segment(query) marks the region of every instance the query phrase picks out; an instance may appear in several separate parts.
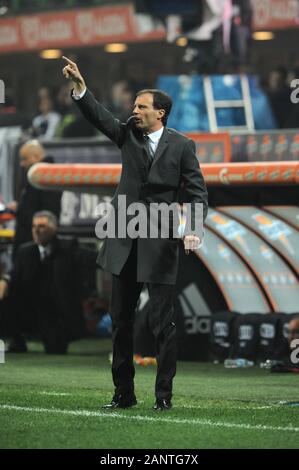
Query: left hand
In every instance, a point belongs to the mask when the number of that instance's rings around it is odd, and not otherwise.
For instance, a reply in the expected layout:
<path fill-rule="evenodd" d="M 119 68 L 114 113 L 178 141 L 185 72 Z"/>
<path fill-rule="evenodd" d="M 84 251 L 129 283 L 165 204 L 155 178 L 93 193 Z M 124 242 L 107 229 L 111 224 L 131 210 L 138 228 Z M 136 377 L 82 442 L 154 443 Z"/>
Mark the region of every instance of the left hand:
<path fill-rule="evenodd" d="M 189 250 L 193 251 L 197 249 L 199 247 L 200 243 L 200 238 L 194 235 L 188 235 L 183 238 L 184 243 L 184 246 L 186 254 L 189 254 Z"/>

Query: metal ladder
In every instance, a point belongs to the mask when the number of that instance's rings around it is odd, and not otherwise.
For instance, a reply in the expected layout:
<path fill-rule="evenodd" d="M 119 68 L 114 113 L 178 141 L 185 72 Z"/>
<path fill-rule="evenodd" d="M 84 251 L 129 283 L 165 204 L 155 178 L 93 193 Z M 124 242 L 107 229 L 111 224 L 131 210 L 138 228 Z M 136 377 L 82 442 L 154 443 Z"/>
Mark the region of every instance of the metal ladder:
<path fill-rule="evenodd" d="M 203 81 L 206 104 L 207 111 L 210 129 L 211 132 L 216 132 L 220 131 L 233 130 L 254 131 L 254 122 L 251 101 L 248 79 L 246 75 L 243 74 L 239 76 L 240 78 L 241 89 L 242 95 L 242 99 L 238 100 L 215 100 L 213 90 L 211 78 L 210 76 L 204 76 Z M 222 127 L 218 126 L 216 110 L 220 108 L 243 108 L 245 116 L 245 125 L 238 125 Z"/>

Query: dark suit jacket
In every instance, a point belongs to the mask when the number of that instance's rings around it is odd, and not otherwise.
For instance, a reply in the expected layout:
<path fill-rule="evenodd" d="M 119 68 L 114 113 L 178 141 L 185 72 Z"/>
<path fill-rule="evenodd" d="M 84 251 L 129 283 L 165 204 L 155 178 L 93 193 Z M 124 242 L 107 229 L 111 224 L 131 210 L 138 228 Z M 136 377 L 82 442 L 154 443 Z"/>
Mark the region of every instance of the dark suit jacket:
<path fill-rule="evenodd" d="M 96 253 L 79 247 L 76 240 L 66 240 L 55 238 L 51 244 L 51 252 L 46 261 L 41 262 L 38 246 L 32 242 L 27 243 L 19 247 L 11 277 L 9 294 L 13 302 L 15 313 L 15 321 L 20 322 L 17 326 L 20 331 L 34 333 L 42 331 L 47 335 L 47 329 L 54 324 L 59 326 L 64 332 L 68 341 L 84 336 L 85 326 L 82 308 L 82 301 L 84 288 L 83 284 L 87 269 L 95 274 L 96 260 Z"/>
<path fill-rule="evenodd" d="M 182 184 L 186 198 L 185 202 L 202 203 L 204 207 L 204 218 L 207 214 L 207 189 L 195 153 L 195 146 L 194 142 L 173 129 L 165 128 L 156 151 L 153 163 L 148 173 L 147 168 L 148 156 L 145 147 L 145 143 L 142 133 L 134 126 L 133 119 L 123 124 L 100 104 L 96 100 L 88 89 L 83 98 L 75 101 L 86 118 L 121 148 L 122 156 L 122 175 L 112 202 L 117 207 L 117 196 L 126 194 L 127 204 L 143 201 L 147 205 L 152 202 L 170 204 L 179 200 L 179 192 Z M 178 265 L 178 239 L 174 238 L 163 239 L 137 238 L 137 278 L 139 282 L 175 284 Z M 121 271 L 128 257 L 132 244 L 132 239 L 128 238 L 107 238 L 104 242 L 98 256 L 98 264 L 104 269 L 118 275 Z"/>

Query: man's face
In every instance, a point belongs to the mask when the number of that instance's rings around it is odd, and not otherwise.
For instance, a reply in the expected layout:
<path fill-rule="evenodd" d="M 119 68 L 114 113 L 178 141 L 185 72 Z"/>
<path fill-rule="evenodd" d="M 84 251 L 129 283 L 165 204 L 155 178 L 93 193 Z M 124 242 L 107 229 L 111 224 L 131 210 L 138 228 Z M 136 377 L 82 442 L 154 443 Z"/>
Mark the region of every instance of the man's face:
<path fill-rule="evenodd" d="M 19 156 L 20 166 L 25 169 L 28 170 L 32 165 L 36 163 L 40 160 L 36 153 L 32 150 L 32 147 L 28 146 L 27 148 L 26 146 L 21 148 Z"/>
<path fill-rule="evenodd" d="M 136 97 L 133 109 L 134 122 L 136 127 L 144 132 L 149 133 L 159 130 L 163 124 L 161 120 L 165 113 L 163 109 L 158 110 L 153 108 L 153 95 L 150 93 L 144 93 Z"/>
<path fill-rule="evenodd" d="M 35 243 L 39 245 L 45 246 L 49 244 L 56 233 L 56 227 L 50 223 L 47 217 L 35 217 L 34 219 L 33 217 L 32 228 L 32 236 Z"/>

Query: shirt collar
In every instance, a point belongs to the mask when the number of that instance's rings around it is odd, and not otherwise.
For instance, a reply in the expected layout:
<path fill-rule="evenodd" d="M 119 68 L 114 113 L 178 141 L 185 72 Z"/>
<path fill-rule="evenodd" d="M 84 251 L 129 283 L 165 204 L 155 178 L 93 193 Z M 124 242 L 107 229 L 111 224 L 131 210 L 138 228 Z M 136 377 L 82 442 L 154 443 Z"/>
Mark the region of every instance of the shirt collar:
<path fill-rule="evenodd" d="M 49 244 L 45 246 L 39 245 L 38 246 L 39 251 L 42 256 L 43 253 L 48 254 L 49 254 L 51 250 L 51 246 Z"/>
<path fill-rule="evenodd" d="M 164 129 L 164 127 L 161 127 L 160 129 L 156 131 L 149 134 L 148 133 L 148 138 L 150 139 L 152 143 L 156 143 L 161 137 L 163 133 Z"/>

